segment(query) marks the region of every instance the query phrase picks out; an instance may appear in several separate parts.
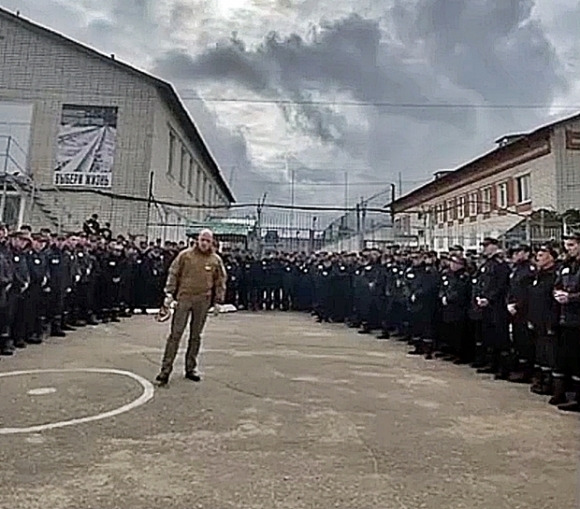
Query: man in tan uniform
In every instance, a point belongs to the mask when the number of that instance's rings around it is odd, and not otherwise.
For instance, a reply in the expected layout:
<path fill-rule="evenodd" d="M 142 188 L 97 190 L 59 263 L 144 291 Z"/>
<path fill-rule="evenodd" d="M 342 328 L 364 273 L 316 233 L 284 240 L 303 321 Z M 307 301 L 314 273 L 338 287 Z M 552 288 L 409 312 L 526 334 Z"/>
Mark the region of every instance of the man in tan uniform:
<path fill-rule="evenodd" d="M 209 230 L 204 230 L 199 234 L 196 244 L 191 248 L 182 251 L 171 264 L 165 289 L 166 298 L 164 304 L 168 309 L 175 300 L 177 304 L 172 318 L 171 331 L 167 341 L 160 374 L 156 377 L 156 383 L 160 386 L 166 385 L 173 368 L 173 364 L 188 320 L 190 318 L 190 331 L 188 348 L 186 354 L 185 377 L 190 380 L 198 382 L 202 379 L 196 372 L 198 356 L 201 344 L 201 333 L 205 324 L 208 311 L 213 303 L 212 298 L 218 303 L 222 302 L 225 294 L 227 277 L 222 260 L 213 250 L 213 233 Z"/>

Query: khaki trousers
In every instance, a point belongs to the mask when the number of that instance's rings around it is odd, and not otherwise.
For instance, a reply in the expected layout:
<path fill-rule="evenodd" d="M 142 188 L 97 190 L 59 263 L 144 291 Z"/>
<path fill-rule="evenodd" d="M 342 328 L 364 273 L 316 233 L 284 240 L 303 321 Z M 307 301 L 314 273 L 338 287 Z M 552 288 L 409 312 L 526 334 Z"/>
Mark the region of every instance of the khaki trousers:
<path fill-rule="evenodd" d="M 162 362 L 161 375 L 168 377 L 171 373 L 173 368 L 173 364 L 178 351 L 181 340 L 189 318 L 190 320 L 190 328 L 189 341 L 186 356 L 185 369 L 186 373 L 191 373 L 195 372 L 197 365 L 197 358 L 201 344 L 201 333 L 204 327 L 211 302 L 210 297 L 201 296 L 187 301 L 178 301 L 176 308 L 173 315 L 170 334 L 167 340 L 165 351 Z"/>

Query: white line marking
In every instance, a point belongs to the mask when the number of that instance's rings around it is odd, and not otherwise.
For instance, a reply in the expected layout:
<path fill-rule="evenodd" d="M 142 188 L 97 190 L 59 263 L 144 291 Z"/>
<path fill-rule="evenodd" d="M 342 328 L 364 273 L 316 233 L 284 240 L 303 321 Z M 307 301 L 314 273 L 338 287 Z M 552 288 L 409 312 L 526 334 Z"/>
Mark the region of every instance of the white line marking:
<path fill-rule="evenodd" d="M 51 394 L 56 392 L 56 388 L 50 387 L 45 387 L 47 388 L 42 388 L 32 389 L 27 392 L 27 394 L 32 395 L 44 395 Z"/>
<path fill-rule="evenodd" d="M 6 377 L 45 373 L 90 373 L 111 374 L 129 377 L 138 382 L 143 388 L 143 392 L 138 398 L 131 402 L 118 408 L 99 414 L 70 420 L 44 424 L 23 428 L 0 428 L 0 435 L 4 435 L 28 433 L 37 433 L 43 431 L 97 421 L 116 416 L 134 409 L 146 403 L 154 397 L 154 386 L 146 379 L 134 373 L 126 371 L 112 369 L 90 368 L 80 368 L 78 369 L 56 369 L 34 370 L 0 373 L 0 378 Z"/>

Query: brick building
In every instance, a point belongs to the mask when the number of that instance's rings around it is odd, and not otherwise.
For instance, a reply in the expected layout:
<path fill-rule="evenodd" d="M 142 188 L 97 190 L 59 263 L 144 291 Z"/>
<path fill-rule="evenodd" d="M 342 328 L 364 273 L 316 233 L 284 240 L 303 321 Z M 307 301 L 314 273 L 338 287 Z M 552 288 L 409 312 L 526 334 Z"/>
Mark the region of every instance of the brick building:
<path fill-rule="evenodd" d="M 399 237 L 414 239 L 416 244 L 443 252 L 456 243 L 475 250 L 485 236 L 501 237 L 508 243 L 517 241 L 540 242 L 558 236 L 559 230 L 549 218 L 558 213 L 580 208 L 580 115 L 576 115 L 523 134 L 506 136 L 496 141 L 498 146 L 492 151 L 454 170 L 436 173 L 434 180 L 395 201 L 392 205 L 395 219 L 395 228 Z"/>
<path fill-rule="evenodd" d="M 4 10 L 0 9 L 0 167 L 4 189 L 0 207 L 7 222 L 14 224 L 24 222 L 65 230 L 78 229 L 91 213 L 97 212 L 103 221 L 109 221 L 116 232 L 138 234 L 145 232 L 146 225 L 171 224 L 170 229 L 158 226 L 149 229 L 150 236 L 180 237 L 184 235 L 186 220 L 203 220 L 207 212 L 201 209 L 171 206 L 177 204 L 206 205 L 226 208 L 235 200 L 200 133 L 171 85 L 123 63 Z M 147 201 L 151 185 L 157 204 L 149 207 Z M 17 117 L 15 111 L 29 112 Z"/>

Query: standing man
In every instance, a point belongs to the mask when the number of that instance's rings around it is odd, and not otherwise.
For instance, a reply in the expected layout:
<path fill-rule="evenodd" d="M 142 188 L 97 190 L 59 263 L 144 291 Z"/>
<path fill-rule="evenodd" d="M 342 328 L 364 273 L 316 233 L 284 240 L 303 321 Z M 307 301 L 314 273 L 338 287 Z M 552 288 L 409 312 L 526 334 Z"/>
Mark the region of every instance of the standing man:
<path fill-rule="evenodd" d="M 557 404 L 560 410 L 580 412 L 580 232 L 568 236 L 565 240 L 565 248 L 567 257 L 557 275 L 554 290 L 554 298 L 560 305 L 560 336 L 556 350 L 556 366 L 553 373 L 554 383 L 554 396 L 550 402 Z M 566 396 L 567 382 L 570 381 L 574 396 L 572 401 L 568 402 Z M 571 380 L 567 380 L 569 376 Z"/>
<path fill-rule="evenodd" d="M 509 368 L 508 364 L 510 349 L 509 322 L 509 313 L 506 305 L 509 286 L 510 269 L 504 260 L 499 248 L 499 242 L 496 238 L 485 237 L 482 243 L 485 260 L 479 269 L 474 293 L 476 306 L 481 310 L 482 328 L 482 347 L 486 356 L 487 365 L 478 369 L 477 372 L 495 374 L 502 378 L 507 375 Z"/>
<path fill-rule="evenodd" d="M 213 234 L 211 230 L 205 229 L 200 232 L 194 247 L 181 251 L 172 263 L 169 269 L 168 277 L 164 292 L 166 297 L 163 305 L 169 309 L 173 302 L 178 301 L 172 319 L 171 331 L 167 341 L 160 374 L 156 377 L 156 383 L 161 387 L 168 383 L 180 342 L 189 318 L 190 320 L 190 332 L 188 348 L 186 354 L 185 377 L 190 380 L 198 382 L 202 379 L 196 372 L 197 360 L 201 344 L 201 333 L 205 324 L 208 311 L 212 304 L 212 295 L 217 303 L 222 303 L 225 295 L 227 275 L 220 257 L 213 250 Z"/>
<path fill-rule="evenodd" d="M 513 267 L 511 271 L 507 301 L 507 306 L 512 326 L 513 347 L 516 355 L 510 360 L 511 370 L 508 380 L 513 382 L 528 383 L 531 379 L 535 358 L 534 344 L 528 326 L 528 314 L 526 308 L 528 300 L 528 293 L 535 278 L 536 269 L 530 259 L 531 247 L 526 245 L 522 245 L 514 248 L 510 251 Z"/>

